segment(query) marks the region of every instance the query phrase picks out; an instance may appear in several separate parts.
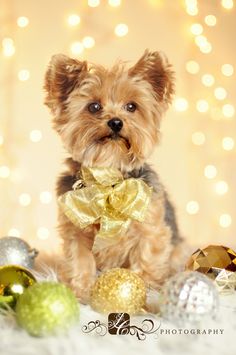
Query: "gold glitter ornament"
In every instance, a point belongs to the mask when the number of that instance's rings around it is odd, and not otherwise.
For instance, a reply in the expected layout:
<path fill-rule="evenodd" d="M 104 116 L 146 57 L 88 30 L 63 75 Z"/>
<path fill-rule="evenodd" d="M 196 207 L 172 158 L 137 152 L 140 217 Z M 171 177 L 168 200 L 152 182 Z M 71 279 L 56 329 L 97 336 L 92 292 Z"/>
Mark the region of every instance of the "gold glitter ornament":
<path fill-rule="evenodd" d="M 146 289 L 144 281 L 135 273 L 127 269 L 118 268 L 114 268 L 101 274 L 98 278 L 93 287 L 91 291 L 90 300 L 90 304 L 93 309 L 101 313 L 118 313 L 123 312 L 131 314 L 136 314 L 140 312 L 146 301 Z"/>
<path fill-rule="evenodd" d="M 36 336 L 46 336 L 58 333 L 59 332 L 65 331 L 79 318 L 79 304 L 75 296 L 71 290 L 63 284 L 55 282 L 41 282 L 43 283 L 38 283 L 27 289 L 23 295 L 19 299 L 16 306 L 16 317 L 18 324 L 28 331 L 29 334 Z"/>
<path fill-rule="evenodd" d="M 33 285 L 36 281 L 36 280 L 32 273 L 28 270 L 21 266 L 13 265 L 8 265 L 0 267 L 0 305 L 8 304 L 12 307 L 14 307 L 19 296 L 23 294 L 28 287 Z"/>
<path fill-rule="evenodd" d="M 187 262 L 185 267 L 187 271 L 188 270 L 201 272 L 213 280 L 218 289 L 220 293 L 231 293 L 235 291 L 236 285 L 236 253 L 231 249 L 225 246 L 217 245 L 210 245 L 205 248 L 196 250 L 191 256 Z"/>

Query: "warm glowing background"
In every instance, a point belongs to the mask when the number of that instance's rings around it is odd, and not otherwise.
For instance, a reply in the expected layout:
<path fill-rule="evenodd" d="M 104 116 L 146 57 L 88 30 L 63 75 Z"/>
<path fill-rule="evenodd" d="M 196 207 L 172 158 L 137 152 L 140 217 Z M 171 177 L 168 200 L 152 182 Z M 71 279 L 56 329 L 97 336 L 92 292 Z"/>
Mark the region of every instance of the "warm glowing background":
<path fill-rule="evenodd" d="M 181 230 L 191 244 L 202 246 L 212 243 L 220 243 L 230 246 L 235 245 L 236 227 L 235 218 L 236 168 L 235 77 L 236 65 L 235 61 L 236 5 L 232 0 L 175 0 L 80 0 L 44 0 L 40 1 L 24 0 L 0 0 L 0 26 L 1 53 L 0 78 L 1 82 L 0 115 L 0 232 L 2 236 L 7 234 L 21 236 L 38 248 L 57 249 L 60 243 L 55 229 L 57 211 L 54 187 L 56 177 L 61 170 L 64 153 L 59 139 L 51 128 L 49 111 L 43 104 L 43 79 L 47 64 L 53 54 L 61 52 L 77 58 L 83 58 L 109 66 L 118 58 L 134 61 L 141 56 L 145 48 L 164 51 L 175 67 L 177 79 L 177 90 L 175 102 L 164 119 L 162 128 L 163 134 L 162 144 L 156 150 L 151 160 L 166 186 L 176 205 Z"/>

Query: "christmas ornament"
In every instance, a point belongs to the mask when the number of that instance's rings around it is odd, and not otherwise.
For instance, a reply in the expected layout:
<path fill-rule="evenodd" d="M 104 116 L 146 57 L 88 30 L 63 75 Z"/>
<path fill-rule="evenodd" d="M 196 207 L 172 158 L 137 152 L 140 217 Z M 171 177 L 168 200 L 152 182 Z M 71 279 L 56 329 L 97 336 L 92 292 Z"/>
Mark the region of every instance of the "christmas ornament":
<path fill-rule="evenodd" d="M 81 167 L 81 179 L 76 182 L 73 187 L 75 189 L 67 192 L 59 198 L 59 203 L 64 213 L 73 223 L 81 228 L 84 228 L 91 224 L 100 223 L 100 229 L 97 233 L 93 247 L 93 251 L 96 252 L 109 245 L 116 242 L 117 237 L 123 234 L 127 229 L 132 220 L 136 220 L 140 222 L 144 221 L 147 209 L 151 198 L 152 188 L 147 185 L 143 180 L 134 178 L 124 179 L 120 171 L 114 168 L 89 168 Z"/>
<path fill-rule="evenodd" d="M 51 282 L 41 282 L 43 283 L 38 283 L 27 289 L 19 299 L 16 306 L 16 317 L 19 325 L 28 331 L 31 335 L 38 336 L 42 336 L 54 334 L 60 331 L 65 331 L 71 326 L 74 321 L 78 319 L 79 313 L 79 305 L 76 298 L 70 289 L 61 283 Z"/>
<path fill-rule="evenodd" d="M 162 316 L 168 320 L 180 325 L 188 323 L 193 323 L 201 321 L 205 316 L 215 317 L 218 309 L 218 292 L 214 284 L 208 277 L 198 272 L 185 271 L 175 275 L 168 280 L 161 290 L 160 301 L 160 312 Z"/>
<path fill-rule="evenodd" d="M 30 271 L 20 266 L 10 265 L 0 267 L 0 305 L 4 305 L 6 303 L 11 306 L 14 307 L 19 296 L 24 293 L 26 288 L 33 285 L 36 281 L 35 277 L 34 277 Z"/>
<path fill-rule="evenodd" d="M 210 278 L 214 281 L 218 289 L 222 293 L 230 293 L 234 291 L 236 286 L 236 253 L 231 249 L 227 247 L 219 245 L 210 245 L 203 249 L 199 249 L 194 252 L 186 264 L 186 270 L 198 271 L 204 274 Z"/>
<path fill-rule="evenodd" d="M 144 282 L 138 275 L 131 271 L 127 269 L 122 269 L 116 268 L 105 272 L 99 276 L 93 287 L 91 292 L 90 303 L 92 308 L 97 311 L 103 313 L 112 313 L 123 312 L 131 314 L 135 314 L 139 312 L 145 304 L 146 298 L 146 291 Z"/>
<path fill-rule="evenodd" d="M 27 243 L 23 240 L 21 238 L 13 237 L 9 237 L 11 236 L 7 237 L 0 238 L 0 265 L 20 265 L 27 268 L 33 268 L 34 264 L 34 258 L 37 256 L 38 252 L 36 249 L 31 249 L 31 248 L 28 243 Z"/>

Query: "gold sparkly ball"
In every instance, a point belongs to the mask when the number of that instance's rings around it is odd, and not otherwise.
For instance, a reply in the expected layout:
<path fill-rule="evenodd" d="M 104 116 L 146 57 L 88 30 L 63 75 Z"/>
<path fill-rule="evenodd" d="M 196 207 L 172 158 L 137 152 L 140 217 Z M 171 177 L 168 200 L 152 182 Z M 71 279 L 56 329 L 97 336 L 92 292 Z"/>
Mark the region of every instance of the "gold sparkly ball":
<path fill-rule="evenodd" d="M 22 266 L 10 265 L 0 267 L 0 306 L 6 304 L 11 305 L 9 306 L 14 307 L 19 296 L 24 293 L 25 289 L 32 285 L 37 281 L 31 272 Z"/>
<path fill-rule="evenodd" d="M 217 245 L 210 245 L 205 248 L 196 250 L 191 256 L 187 262 L 185 267 L 187 271 L 188 270 L 201 272 L 213 280 L 218 289 L 222 293 L 230 293 L 235 291 L 236 285 L 236 253 L 231 249 L 225 246 Z"/>
<path fill-rule="evenodd" d="M 93 287 L 91 291 L 90 300 L 90 304 L 92 308 L 96 311 L 103 313 L 123 313 L 136 314 L 140 312 L 146 301 L 146 290 L 144 282 L 137 274 L 127 269 L 118 268 L 114 268 L 101 274 L 98 278 Z"/>

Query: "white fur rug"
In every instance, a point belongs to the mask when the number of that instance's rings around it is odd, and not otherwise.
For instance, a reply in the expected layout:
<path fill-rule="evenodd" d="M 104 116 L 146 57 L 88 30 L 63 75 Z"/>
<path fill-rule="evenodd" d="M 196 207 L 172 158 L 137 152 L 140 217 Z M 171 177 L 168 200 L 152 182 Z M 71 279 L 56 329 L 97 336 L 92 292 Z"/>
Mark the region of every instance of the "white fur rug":
<path fill-rule="evenodd" d="M 137 335 L 112 335 L 107 332 L 104 336 L 105 328 L 101 329 L 98 327 L 97 332 L 84 333 L 82 327 L 88 324 L 88 322 L 98 320 L 102 323 L 107 324 L 107 318 L 93 311 L 89 306 L 81 306 L 81 314 L 77 324 L 71 328 L 68 334 L 64 335 L 41 338 L 32 337 L 23 330 L 19 328 L 10 314 L 6 316 L 0 314 L 0 355 L 100 355 L 136 355 L 143 354 L 147 355 L 162 354 L 182 355 L 186 354 L 197 355 L 204 354 L 211 355 L 231 355 L 236 354 L 236 294 L 225 296 L 220 296 L 220 309 L 217 320 L 213 321 L 209 319 L 195 327 L 182 328 L 182 332 L 189 334 L 180 334 L 181 328 L 177 328 L 173 325 L 151 314 L 137 317 L 131 317 L 131 324 L 140 327 L 143 320 L 146 318 L 152 319 L 157 328 L 161 322 L 160 328 L 157 334 L 147 334 L 145 340 L 138 340 Z M 55 280 L 55 274 L 51 272 L 44 276 L 40 279 Z M 158 294 L 154 293 L 149 294 L 149 301 L 155 304 Z M 198 329 L 201 334 L 196 334 Z"/>

